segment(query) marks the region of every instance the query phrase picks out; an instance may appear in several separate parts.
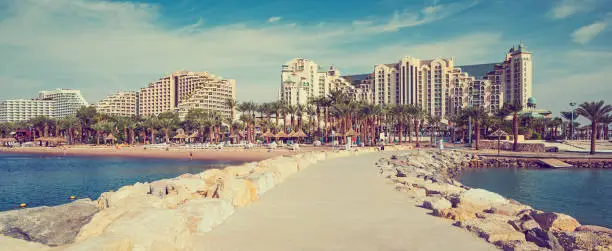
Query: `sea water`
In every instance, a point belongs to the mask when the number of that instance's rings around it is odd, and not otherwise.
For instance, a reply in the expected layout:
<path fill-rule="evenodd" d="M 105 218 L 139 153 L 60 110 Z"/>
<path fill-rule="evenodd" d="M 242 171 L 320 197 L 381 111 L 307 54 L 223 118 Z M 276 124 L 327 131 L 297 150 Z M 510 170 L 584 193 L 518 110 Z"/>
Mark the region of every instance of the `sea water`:
<path fill-rule="evenodd" d="M 0 154 L 0 211 L 17 209 L 20 203 L 27 203 L 28 207 L 59 205 L 70 202 L 70 197 L 97 199 L 102 192 L 119 189 L 120 187 L 138 182 L 150 182 L 156 180 L 175 177 L 185 173 L 198 173 L 210 168 L 221 168 L 235 163 L 224 161 L 190 161 L 186 159 L 127 158 L 115 157 L 81 157 L 71 156 L 67 157 L 20 154 Z"/>
<path fill-rule="evenodd" d="M 570 215 L 575 218 L 583 225 L 598 225 L 612 228 L 612 189 L 612 170 L 598 169 L 531 169 L 509 168 L 489 168 L 485 169 L 466 169 L 460 179 L 463 184 L 473 187 L 482 188 L 502 195 L 541 210 L 549 212 L 558 212 Z"/>

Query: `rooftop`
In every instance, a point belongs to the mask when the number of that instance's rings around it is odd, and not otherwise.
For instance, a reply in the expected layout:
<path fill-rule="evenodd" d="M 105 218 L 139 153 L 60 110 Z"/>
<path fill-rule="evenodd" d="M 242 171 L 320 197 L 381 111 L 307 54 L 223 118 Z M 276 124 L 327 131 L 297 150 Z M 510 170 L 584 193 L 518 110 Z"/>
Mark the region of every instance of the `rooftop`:
<path fill-rule="evenodd" d="M 495 65 L 499 63 L 488 63 L 486 64 L 480 64 L 470 65 L 456 66 L 456 67 L 461 69 L 463 71 L 461 72 L 466 72 L 471 76 L 475 77 L 477 79 L 481 79 L 488 73 L 494 70 Z"/>

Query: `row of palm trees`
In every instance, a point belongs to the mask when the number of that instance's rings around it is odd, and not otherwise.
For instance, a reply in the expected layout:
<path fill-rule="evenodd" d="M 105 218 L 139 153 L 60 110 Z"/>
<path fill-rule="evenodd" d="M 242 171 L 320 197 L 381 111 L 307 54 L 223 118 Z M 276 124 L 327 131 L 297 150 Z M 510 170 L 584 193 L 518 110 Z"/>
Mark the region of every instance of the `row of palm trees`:
<path fill-rule="evenodd" d="M 471 120 L 473 124 L 474 147 L 478 149 L 478 143 L 482 135 L 488 135 L 496 129 L 511 131 L 514 136 L 514 150 L 518 149 L 517 135 L 532 131 L 534 135 L 542 135 L 549 139 L 559 138 L 559 127 L 565 136 L 572 130 L 566 129 L 573 126 L 559 118 L 543 119 L 520 117 L 520 111 L 524 110 L 520 105 L 508 104 L 498 111 L 491 113 L 477 107 L 466 108 L 457 114 L 450 115 L 445 118 L 429 115 L 416 105 L 378 105 L 357 101 L 340 91 L 334 91 L 327 96 L 310 99 L 306 105 L 288 105 L 280 101 L 262 103 L 248 102 L 239 103 L 229 98 L 225 104 L 232 111 L 229 116 L 201 109 L 191 109 L 182 122 L 176 113 L 167 112 L 154 116 L 142 117 L 138 116 L 126 117 L 105 115 L 97 112 L 94 107 L 84 107 L 78 110 L 75 116 L 70 116 L 57 120 L 42 116 L 34 118 L 26 122 L 10 123 L 0 123 L 0 135 L 5 138 L 9 132 L 17 128 L 30 128 L 37 137 L 57 136 L 67 138 L 70 143 L 93 143 L 100 144 L 100 140 L 112 134 L 121 142 L 130 144 L 143 143 L 156 143 L 160 139 L 168 143 L 178 128 L 186 130 L 197 141 L 214 143 L 244 140 L 253 143 L 258 139 L 257 131 L 271 133 L 304 131 L 311 139 L 327 142 L 342 134 L 353 131 L 359 135 L 359 139 L 367 145 L 372 145 L 384 140 L 388 142 L 409 143 L 415 142 L 416 146 L 420 147 L 422 137 L 427 133 L 432 144 L 434 135 L 442 134 L 449 135 L 452 143 L 459 139 L 466 139 L 467 130 L 467 121 Z M 607 129 L 611 119 L 610 106 L 601 102 L 585 102 L 579 106 L 574 117 L 581 116 L 593 122 L 592 135 L 607 138 Z M 238 120 L 230 119 L 235 117 L 234 110 L 239 113 Z M 513 117 L 511 123 L 504 119 L 509 116 Z M 594 140 L 598 137 L 593 137 L 592 150 L 594 154 Z M 346 137 L 340 137 L 340 143 L 344 141 Z M 565 111 L 561 116 L 567 120 Z"/>

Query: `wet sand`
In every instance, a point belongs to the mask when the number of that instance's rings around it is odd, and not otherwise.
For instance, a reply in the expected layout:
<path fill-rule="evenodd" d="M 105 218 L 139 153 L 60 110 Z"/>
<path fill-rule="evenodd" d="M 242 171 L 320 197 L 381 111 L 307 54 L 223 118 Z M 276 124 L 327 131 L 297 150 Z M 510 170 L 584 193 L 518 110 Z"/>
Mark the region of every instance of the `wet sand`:
<path fill-rule="evenodd" d="M 270 150 L 261 148 L 255 149 L 245 149 L 238 147 L 215 150 L 211 149 L 184 149 L 171 147 L 167 150 L 164 148 L 154 149 L 140 145 L 131 147 L 125 147 L 117 148 L 113 146 L 72 145 L 74 146 L 57 147 L 0 148 L 0 154 L 5 153 L 14 153 L 35 154 L 59 156 L 108 156 L 123 157 L 146 158 L 162 158 L 189 159 L 191 151 L 193 160 L 207 160 L 238 161 L 242 162 L 255 161 L 259 161 L 281 155 L 290 155 L 312 151 L 322 151 L 332 149 L 328 147 L 314 147 L 310 146 L 300 147 L 300 150 L 296 151 L 285 149 L 278 149 Z"/>

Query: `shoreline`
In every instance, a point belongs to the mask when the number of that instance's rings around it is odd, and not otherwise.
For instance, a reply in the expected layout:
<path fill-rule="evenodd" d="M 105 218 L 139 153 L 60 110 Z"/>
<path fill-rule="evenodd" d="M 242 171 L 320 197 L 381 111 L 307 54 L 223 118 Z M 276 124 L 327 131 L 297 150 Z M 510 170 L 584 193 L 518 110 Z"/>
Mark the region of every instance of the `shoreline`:
<path fill-rule="evenodd" d="M 202 161 L 219 161 L 242 162 L 256 162 L 283 155 L 291 155 L 313 151 L 330 150 L 326 147 L 301 147 L 300 150 L 294 151 L 286 149 L 274 149 L 270 151 L 266 149 L 250 149 L 234 148 L 213 150 L 197 149 L 188 149 L 170 148 L 169 150 L 161 149 L 146 149 L 141 145 L 138 146 L 117 148 L 111 147 L 76 146 L 63 148 L 48 148 L 42 147 L 20 148 L 0 148 L 0 155 L 13 153 L 20 154 L 26 154 L 48 156 L 65 156 L 102 157 L 148 158 L 171 159 L 189 159 L 189 153 L 192 153 L 192 159 Z"/>
<path fill-rule="evenodd" d="M 225 166 L 221 169 L 210 169 L 197 174 L 184 174 L 177 177 L 123 186 L 115 191 L 102 192 L 96 201 L 86 199 L 52 207 L 39 207 L 1 212 L 0 217 L 8 217 L 7 226 L 0 225 L 0 230 L 9 230 L 9 236 L 0 235 L 0 245 L 7 245 L 19 250 L 28 246 L 36 247 L 37 250 L 45 250 L 59 246 L 59 250 L 74 248 L 80 250 L 117 250 L 129 236 L 129 246 L 143 248 L 147 250 L 160 243 L 152 243 L 148 240 L 164 240 L 164 247 L 173 247 L 180 251 L 191 235 L 209 232 L 216 226 L 222 223 L 234 213 L 235 208 L 244 207 L 258 200 L 262 194 L 280 184 L 289 176 L 322 160 L 347 157 L 376 151 L 373 147 L 350 151 L 329 151 L 324 147 L 297 150 L 299 151 L 273 150 L 273 156 L 260 161 Z M 92 212 L 76 221 L 73 216 L 75 209 L 78 213 L 83 210 Z M 32 214 L 39 220 L 35 223 L 23 221 L 18 219 L 33 217 L 26 214 Z M 39 228 L 56 233 L 58 237 L 41 234 Z M 16 229 L 28 234 L 25 242 L 23 235 L 11 235 Z M 149 231 L 132 230 L 146 224 Z M 262 158 L 266 155 L 258 154 L 247 158 Z M 226 151 L 230 154 L 239 154 L 243 151 Z M 208 151 L 204 153 L 218 155 L 217 151 Z M 120 240 L 116 238 L 117 234 L 126 237 Z M 121 229 L 118 234 L 111 229 Z M 48 153 L 48 151 L 34 151 L 38 153 Z M 13 226 L 13 224 L 26 224 L 23 226 Z M 57 216 L 62 216 L 58 223 Z M 72 225 L 66 228 L 63 224 Z M 47 214 L 43 218 L 39 214 Z M 106 233 L 107 228 L 111 234 Z"/>
<path fill-rule="evenodd" d="M 296 152 L 291 156 L 277 156 L 258 162 L 226 167 L 222 170 L 210 170 L 194 175 L 184 175 L 174 178 L 125 186 L 114 192 L 106 192 L 90 204 L 99 210 L 88 223 L 77 230 L 75 242 L 67 242 L 68 247 L 100 248 L 97 239 L 109 241 L 105 245 L 115 246 L 121 244 L 112 236 L 105 234 L 106 230 L 119 229 L 127 230 L 149 222 L 144 219 L 157 218 L 160 224 L 174 224 L 185 221 L 193 226 L 178 224 L 168 233 L 141 231 L 120 232 L 137 243 L 130 244 L 149 247 L 150 243 L 140 243 L 145 239 L 171 239 L 174 245 L 179 245 L 180 234 L 187 229 L 188 234 L 208 232 L 233 214 L 235 208 L 243 207 L 259 199 L 260 195 L 279 184 L 290 175 L 321 160 L 352 156 L 361 153 L 376 152 L 375 149 L 366 148 L 355 152 L 341 151 L 316 151 Z M 422 207 L 432 210 L 431 215 L 452 220 L 453 225 L 474 233 L 497 247 L 509 250 L 536 250 L 543 245 L 560 245 L 577 248 L 585 248 L 577 241 L 589 237 L 605 238 L 612 230 L 596 226 L 582 226 L 570 216 L 558 213 L 541 211 L 486 190 L 465 186 L 453 178 L 453 174 L 469 168 L 468 163 L 472 154 L 466 151 L 447 150 L 440 153 L 436 150 L 398 151 L 389 146 L 392 157 L 382 157 L 372 165 L 380 169 L 380 175 L 391 181 L 396 190 L 406 193 Z M 535 224 L 532 229 L 527 229 L 528 224 Z M 139 215 L 136 219 L 126 215 Z M 220 176 L 224 182 L 218 183 Z M 605 244 L 595 243 L 600 246 Z"/>
<path fill-rule="evenodd" d="M 432 210 L 431 215 L 451 220 L 453 225 L 471 232 L 504 250 L 607 250 L 612 249 L 612 229 L 601 226 L 591 225 L 582 225 L 570 215 L 556 212 L 547 212 L 536 209 L 529 205 L 484 189 L 467 186 L 457 180 L 465 169 L 479 169 L 471 166 L 473 152 L 462 150 L 455 150 L 439 152 L 435 150 L 418 152 L 400 152 L 389 158 L 382 158 L 376 165 L 381 169 L 380 174 L 387 179 L 394 185 L 396 190 L 407 194 L 411 197 L 416 199 L 417 206 Z M 540 166 L 536 169 L 545 169 Z"/>

